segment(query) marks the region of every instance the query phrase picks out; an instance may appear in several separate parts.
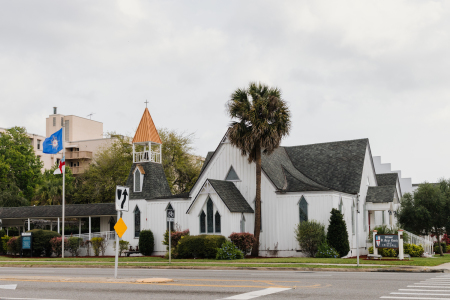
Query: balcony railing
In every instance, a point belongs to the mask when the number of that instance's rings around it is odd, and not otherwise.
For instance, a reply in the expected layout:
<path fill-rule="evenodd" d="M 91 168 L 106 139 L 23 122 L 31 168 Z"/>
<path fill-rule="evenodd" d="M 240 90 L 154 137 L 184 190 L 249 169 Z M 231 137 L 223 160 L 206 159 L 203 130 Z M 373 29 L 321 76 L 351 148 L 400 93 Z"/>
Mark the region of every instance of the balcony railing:
<path fill-rule="evenodd" d="M 66 157 L 66 159 L 92 159 L 93 155 L 91 151 L 72 151 L 74 152 L 69 151 L 65 153 Z"/>
<path fill-rule="evenodd" d="M 76 166 L 70 167 L 71 170 L 73 174 L 80 174 L 85 172 L 88 168 L 88 166 Z"/>
<path fill-rule="evenodd" d="M 143 152 L 135 152 L 134 155 L 134 162 L 154 162 L 161 163 L 161 157 L 160 153 L 156 152 L 145 151 Z"/>

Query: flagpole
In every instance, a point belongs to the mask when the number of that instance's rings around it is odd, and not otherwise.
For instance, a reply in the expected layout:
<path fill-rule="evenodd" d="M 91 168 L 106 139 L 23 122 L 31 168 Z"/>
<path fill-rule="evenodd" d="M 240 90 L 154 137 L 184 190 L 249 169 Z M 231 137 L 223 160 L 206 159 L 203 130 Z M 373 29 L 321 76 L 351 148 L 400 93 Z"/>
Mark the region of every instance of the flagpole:
<path fill-rule="evenodd" d="M 65 237 L 64 239 L 65 225 L 64 227 L 65 221 L 65 167 L 64 165 L 64 170 L 62 173 L 63 180 L 62 185 L 62 258 L 64 258 L 64 251 L 65 251 L 64 247 Z M 62 134 L 63 152 L 63 158 L 65 161 L 65 126 L 64 122 L 62 126 L 63 130 Z"/>

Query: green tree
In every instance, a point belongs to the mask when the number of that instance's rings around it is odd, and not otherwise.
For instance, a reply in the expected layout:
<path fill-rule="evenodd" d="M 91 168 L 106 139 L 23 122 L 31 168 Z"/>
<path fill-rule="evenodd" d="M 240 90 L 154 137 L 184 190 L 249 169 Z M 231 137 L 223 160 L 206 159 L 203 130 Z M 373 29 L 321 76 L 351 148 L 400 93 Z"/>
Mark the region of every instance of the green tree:
<path fill-rule="evenodd" d="M 71 203 L 108 203 L 114 201 L 116 185 L 125 185 L 132 163 L 132 155 L 131 138 L 113 134 L 113 133 L 109 135 L 116 137 L 110 145 L 101 149 L 96 155 L 93 162 L 86 171 L 86 172 L 75 178 L 74 185 L 75 190 L 72 197 L 69 197 Z"/>
<path fill-rule="evenodd" d="M 226 106 L 228 115 L 233 119 L 239 120 L 231 122 L 228 136 L 232 145 L 240 149 L 243 156 L 248 155 L 248 161 L 256 163 L 256 188 L 255 211 L 255 227 L 254 231 L 255 243 L 252 249 L 252 256 L 258 256 L 259 252 L 259 242 L 261 227 L 261 152 L 268 155 L 272 153 L 280 144 L 282 138 L 288 135 L 291 126 L 290 117 L 290 112 L 286 103 L 281 97 L 281 91 L 277 88 L 270 88 L 265 84 L 251 82 L 248 88 L 240 89 L 235 90 L 232 95 Z"/>
<path fill-rule="evenodd" d="M 36 206 L 41 205 L 62 205 L 62 175 L 57 175 L 53 174 L 57 167 L 58 169 L 58 164 L 55 164 L 55 166 L 48 170 L 45 170 L 41 179 L 35 190 L 35 194 L 32 200 L 31 204 Z M 74 190 L 73 185 L 74 179 L 71 169 L 69 167 L 65 167 L 65 195 L 66 199 L 70 199 Z"/>
<path fill-rule="evenodd" d="M 27 205 L 34 195 L 35 186 L 40 182 L 42 163 L 36 155 L 28 137 L 25 128 L 21 127 L 14 127 L 1 134 L 0 139 L 0 206 L 18 206 Z"/>
<path fill-rule="evenodd" d="M 163 143 L 162 148 L 162 162 L 165 174 L 169 184 L 169 186 L 173 194 L 177 194 L 189 192 L 195 183 L 200 173 L 202 162 L 192 153 L 193 147 L 194 133 L 188 134 L 182 133 L 164 128 L 160 128 L 158 132 Z"/>
<path fill-rule="evenodd" d="M 72 203 L 104 203 L 113 202 L 116 185 L 125 185 L 133 162 L 132 153 L 131 138 L 109 134 L 118 138 L 109 146 L 102 149 L 96 154 L 95 161 L 91 164 L 86 172 L 74 179 L 74 192 L 67 198 Z M 186 192 L 190 191 L 200 172 L 201 168 L 201 162 L 192 154 L 193 146 L 194 134 L 185 134 L 164 128 L 158 130 L 162 141 L 162 162 L 169 185 L 174 194 Z"/>
<path fill-rule="evenodd" d="M 401 226 L 406 230 L 418 235 L 423 235 L 434 234 L 439 242 L 446 231 L 445 225 L 448 225 L 448 209 L 450 205 L 450 199 L 448 196 L 448 191 L 450 186 L 450 182 L 443 179 L 438 184 L 426 183 L 420 184 L 418 188 L 413 195 L 407 192 L 403 197 L 400 209 L 398 213 L 398 220 Z M 440 245 L 440 254 L 443 255 L 442 247 Z"/>
<path fill-rule="evenodd" d="M 327 239 L 328 245 L 334 248 L 338 252 L 340 257 L 346 256 L 350 250 L 349 241 L 349 237 L 348 235 L 346 223 L 341 212 L 337 209 L 332 208 L 327 234 Z"/>

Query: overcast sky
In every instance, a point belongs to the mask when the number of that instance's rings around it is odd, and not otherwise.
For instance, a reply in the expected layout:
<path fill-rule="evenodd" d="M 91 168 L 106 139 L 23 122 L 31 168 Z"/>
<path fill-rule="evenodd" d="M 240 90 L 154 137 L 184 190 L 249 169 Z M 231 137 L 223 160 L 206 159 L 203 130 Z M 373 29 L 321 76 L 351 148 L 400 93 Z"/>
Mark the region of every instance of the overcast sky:
<path fill-rule="evenodd" d="M 287 146 L 363 138 L 369 138 L 372 153 L 402 172 L 402 177 L 411 177 L 413 182 L 434 181 L 441 177 L 449 177 L 450 79 L 450 1 L 359 1 L 210 1 L 34 1 L 2 1 L 0 11 L 0 127 L 25 126 L 30 133 L 45 134 L 45 119 L 56 105 L 59 113 L 84 117 L 93 112 L 93 119 L 104 123 L 104 130 L 133 135 L 143 113 L 145 99 L 156 126 L 196 133 L 196 153 L 203 156 L 216 148 L 230 121 L 225 112 L 225 103 L 236 88 L 247 86 L 250 81 L 258 81 L 280 88 L 292 112 L 292 132 L 281 144 Z"/>

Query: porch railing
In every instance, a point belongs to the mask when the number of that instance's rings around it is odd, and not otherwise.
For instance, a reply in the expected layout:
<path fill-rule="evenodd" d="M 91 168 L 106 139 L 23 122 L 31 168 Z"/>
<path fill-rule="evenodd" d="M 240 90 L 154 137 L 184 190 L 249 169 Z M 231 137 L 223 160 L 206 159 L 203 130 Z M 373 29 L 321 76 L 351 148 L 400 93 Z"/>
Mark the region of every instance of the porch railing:
<path fill-rule="evenodd" d="M 104 231 L 102 232 L 94 232 L 90 234 L 89 233 L 79 234 L 72 234 L 72 236 L 79 237 L 83 239 L 83 243 L 84 242 L 91 239 L 95 237 L 103 237 L 106 241 L 115 240 L 115 231 Z M 70 235 L 65 235 L 66 238 L 70 237 Z"/>

